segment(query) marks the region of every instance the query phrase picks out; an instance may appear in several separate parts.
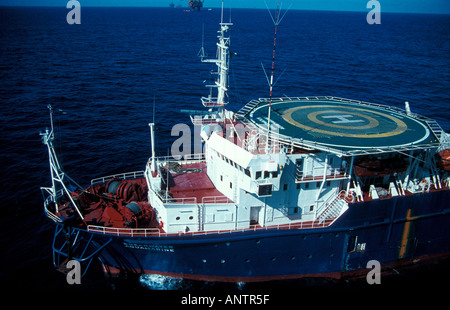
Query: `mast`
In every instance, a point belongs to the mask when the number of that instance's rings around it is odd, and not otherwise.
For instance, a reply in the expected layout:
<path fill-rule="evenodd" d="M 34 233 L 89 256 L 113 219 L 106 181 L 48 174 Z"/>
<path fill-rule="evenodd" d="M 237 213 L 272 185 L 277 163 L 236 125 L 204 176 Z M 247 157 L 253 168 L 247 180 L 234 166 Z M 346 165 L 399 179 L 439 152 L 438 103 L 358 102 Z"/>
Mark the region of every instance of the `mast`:
<path fill-rule="evenodd" d="M 269 105 L 267 121 L 267 137 L 266 152 L 268 153 L 270 149 L 269 143 L 270 139 L 269 137 L 271 128 L 270 124 L 271 120 L 271 109 L 273 93 L 273 87 L 284 72 L 284 70 L 275 82 L 274 81 L 275 58 L 276 52 L 277 34 L 279 25 L 290 8 L 290 6 L 281 17 L 280 15 L 280 1 L 278 0 L 276 14 L 275 19 L 273 16 L 266 2 L 266 6 L 275 27 L 274 34 L 272 59 L 271 74 L 270 81 L 262 62 L 261 64 L 266 77 L 269 88 Z"/>
<path fill-rule="evenodd" d="M 277 5 L 276 17 L 275 20 L 273 20 L 275 28 L 274 33 L 274 37 L 273 52 L 272 59 L 271 76 L 269 84 L 269 102 L 268 119 L 267 130 L 269 135 L 270 129 L 271 109 L 272 97 L 272 93 L 274 82 L 273 83 L 274 75 L 275 61 L 276 47 L 276 43 L 277 31 L 279 23 L 280 23 L 279 18 L 279 0 L 278 0 Z"/>
<path fill-rule="evenodd" d="M 53 146 L 54 137 L 53 114 L 53 109 L 51 105 L 48 106 L 50 113 L 51 127 L 51 131 L 47 130 L 39 135 L 41 135 L 43 144 L 47 146 L 49 158 L 50 170 L 52 181 L 52 188 L 41 188 L 46 191 L 52 196 L 52 200 L 55 204 L 58 213 L 58 205 L 57 200 L 65 194 L 70 200 L 72 205 L 76 210 L 81 219 L 84 220 L 84 218 L 76 203 L 73 199 L 71 193 L 65 184 L 65 179 L 67 179 L 74 184 L 80 188 L 82 187 L 68 176 L 62 169 L 59 162 Z"/>
<path fill-rule="evenodd" d="M 270 131 L 271 106 L 272 100 L 272 95 L 273 87 L 284 72 L 284 70 L 278 78 L 274 83 L 274 77 L 275 59 L 276 49 L 277 37 L 278 27 L 282 21 L 292 5 L 286 10 L 282 16 L 280 16 L 280 12 L 281 10 L 280 5 L 280 1 L 278 0 L 277 2 L 277 6 L 276 15 L 274 19 L 269 9 L 266 2 L 266 6 L 275 27 L 274 34 L 273 52 L 272 57 L 271 77 L 269 81 L 269 79 L 266 74 L 266 78 L 269 85 L 269 102 L 268 121 L 267 130 Z M 266 73 L 264 68 L 264 65 L 263 68 L 265 73 Z"/>
<path fill-rule="evenodd" d="M 208 87 L 217 89 L 217 97 L 215 97 L 210 93 L 208 97 L 202 97 L 201 99 L 203 106 L 210 108 L 217 108 L 220 118 L 225 119 L 224 110 L 224 106 L 228 103 L 226 99 L 226 93 L 228 90 L 228 75 L 230 59 L 229 47 L 230 45 L 230 38 L 227 34 L 229 27 L 234 24 L 223 22 L 223 0 L 222 1 L 222 7 L 220 27 L 217 44 L 216 59 L 205 59 L 201 55 L 201 62 L 215 63 L 218 70 L 211 73 L 217 75 L 214 85 L 206 85 Z"/>

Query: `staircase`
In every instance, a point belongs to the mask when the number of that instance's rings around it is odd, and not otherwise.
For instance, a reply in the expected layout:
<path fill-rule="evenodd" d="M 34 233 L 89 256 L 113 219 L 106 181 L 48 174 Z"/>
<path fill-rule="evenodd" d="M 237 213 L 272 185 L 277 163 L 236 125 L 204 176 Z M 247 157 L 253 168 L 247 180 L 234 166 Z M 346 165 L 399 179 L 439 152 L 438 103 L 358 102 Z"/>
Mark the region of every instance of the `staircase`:
<path fill-rule="evenodd" d="M 336 219 L 348 209 L 348 204 L 345 200 L 345 191 L 341 191 L 337 196 L 328 201 L 324 202 L 317 212 L 316 220 L 320 224 L 327 220 Z"/>
<path fill-rule="evenodd" d="M 439 140 L 441 140 L 441 135 L 442 137 L 443 130 L 438 123 L 434 120 L 430 119 L 426 119 L 425 121 L 428 125 L 429 127 L 438 139 Z"/>
<path fill-rule="evenodd" d="M 258 100 L 252 100 L 243 107 L 238 111 L 236 112 L 236 116 L 239 117 L 244 117 L 260 103 L 260 101 Z"/>

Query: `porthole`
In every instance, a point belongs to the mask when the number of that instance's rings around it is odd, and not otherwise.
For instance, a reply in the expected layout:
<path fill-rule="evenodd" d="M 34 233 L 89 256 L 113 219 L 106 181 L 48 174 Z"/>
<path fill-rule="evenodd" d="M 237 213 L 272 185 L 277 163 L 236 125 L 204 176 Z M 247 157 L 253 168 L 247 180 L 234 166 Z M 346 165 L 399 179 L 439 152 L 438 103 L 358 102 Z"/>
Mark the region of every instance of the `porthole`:
<path fill-rule="evenodd" d="M 190 215 L 189 220 L 192 220 L 193 218 L 193 216 L 191 216 Z"/>
<path fill-rule="evenodd" d="M 180 221 L 180 217 L 176 217 L 177 222 L 179 219 Z"/>

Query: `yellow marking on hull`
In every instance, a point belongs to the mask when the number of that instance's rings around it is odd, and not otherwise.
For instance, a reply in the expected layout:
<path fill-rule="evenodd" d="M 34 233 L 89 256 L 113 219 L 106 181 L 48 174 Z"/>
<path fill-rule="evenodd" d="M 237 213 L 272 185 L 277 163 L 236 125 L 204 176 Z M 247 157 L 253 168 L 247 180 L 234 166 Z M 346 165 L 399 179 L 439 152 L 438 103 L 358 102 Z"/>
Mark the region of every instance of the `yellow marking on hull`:
<path fill-rule="evenodd" d="M 409 240 L 409 234 L 410 230 L 411 222 L 414 218 L 411 217 L 411 209 L 408 209 L 406 218 L 407 220 L 405 223 L 402 237 L 401 241 L 401 245 L 399 253 L 399 259 L 403 259 L 406 255 L 406 251 L 408 246 Z"/>

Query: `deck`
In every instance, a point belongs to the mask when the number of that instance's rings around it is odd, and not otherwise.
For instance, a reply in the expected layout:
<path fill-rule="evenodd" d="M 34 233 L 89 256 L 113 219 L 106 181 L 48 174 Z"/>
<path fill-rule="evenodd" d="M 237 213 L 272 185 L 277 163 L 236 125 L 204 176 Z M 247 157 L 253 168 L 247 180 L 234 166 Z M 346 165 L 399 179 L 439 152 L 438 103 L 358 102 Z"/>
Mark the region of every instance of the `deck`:
<path fill-rule="evenodd" d="M 397 108 L 381 105 L 333 97 L 303 98 L 291 98 L 285 97 L 271 103 L 271 123 L 279 125 L 279 135 L 292 142 L 325 150 L 329 149 L 341 154 L 390 152 L 396 149 L 402 150 L 420 148 L 424 146 L 435 146 L 439 144 L 440 128 L 433 128 L 434 121 L 418 115 L 407 114 L 403 111 Z M 245 116 L 248 121 L 263 130 L 267 128 L 269 102 L 261 99 L 260 103 L 252 108 Z"/>
<path fill-rule="evenodd" d="M 207 174 L 207 167 L 206 162 L 202 161 L 200 162 L 182 164 L 169 168 L 169 186 L 170 202 L 180 203 L 227 203 L 231 201 L 218 190 L 216 188 L 210 179 Z M 166 174 L 167 170 L 168 169 L 164 169 Z"/>

